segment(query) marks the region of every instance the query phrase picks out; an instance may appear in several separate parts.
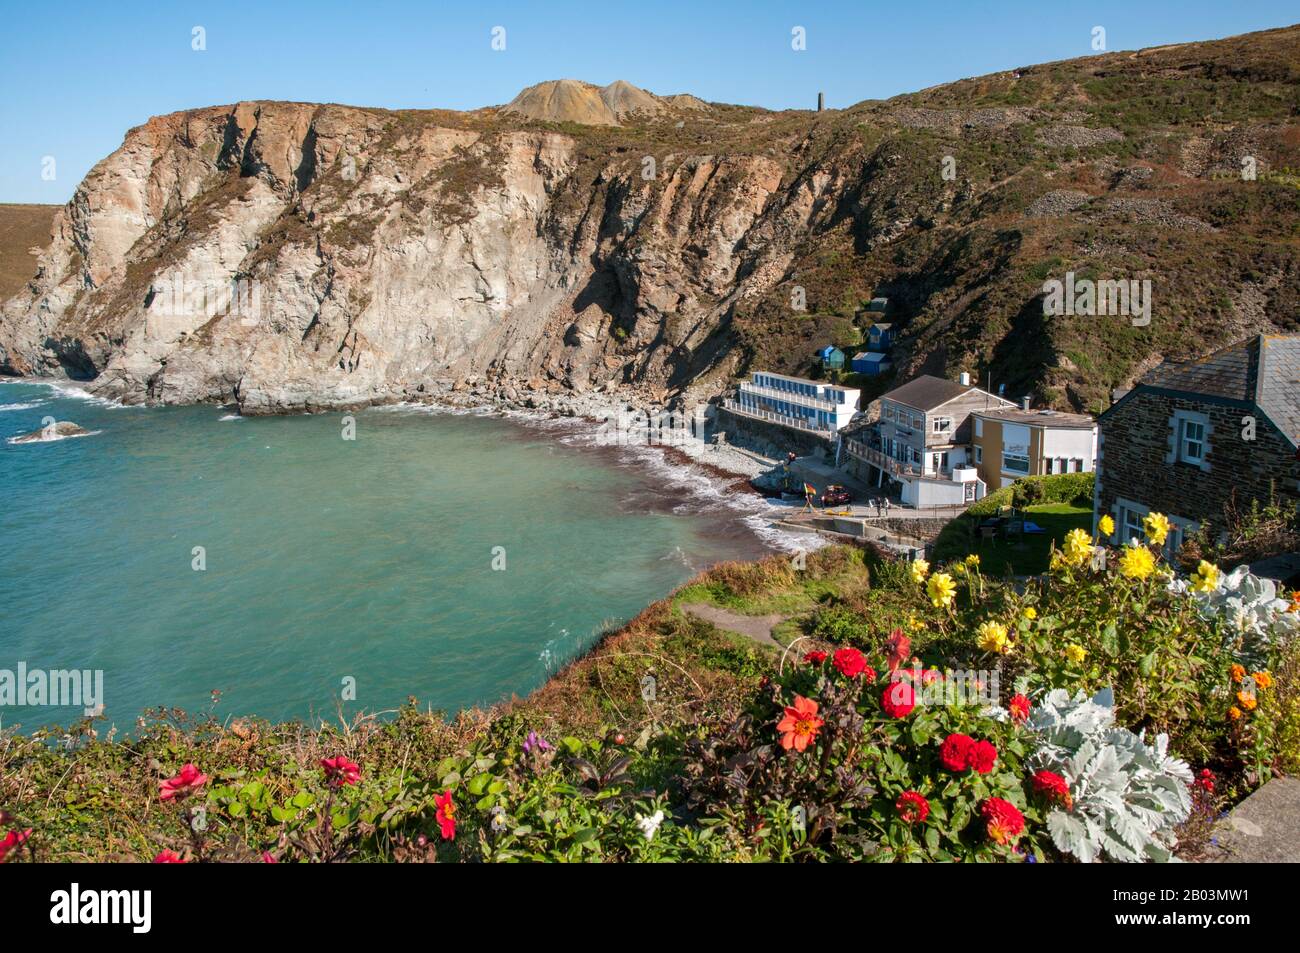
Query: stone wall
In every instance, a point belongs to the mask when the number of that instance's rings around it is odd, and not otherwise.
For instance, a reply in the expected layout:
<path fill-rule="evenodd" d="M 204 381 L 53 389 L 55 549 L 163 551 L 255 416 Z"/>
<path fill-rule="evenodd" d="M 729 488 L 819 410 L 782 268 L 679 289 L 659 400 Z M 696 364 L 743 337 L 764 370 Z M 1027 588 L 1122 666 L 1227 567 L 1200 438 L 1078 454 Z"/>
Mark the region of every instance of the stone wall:
<path fill-rule="evenodd" d="M 1267 500 L 1271 481 L 1278 496 L 1300 504 L 1300 467 L 1293 449 L 1260 411 L 1244 404 L 1212 403 L 1143 389 L 1131 395 L 1100 421 L 1101 438 L 1098 488 L 1099 514 L 1112 513 L 1120 497 L 1163 513 L 1202 523 L 1207 519 L 1221 524 L 1223 508 L 1235 491 L 1239 505 L 1251 499 Z M 1182 462 L 1169 462 L 1174 439 L 1171 421 L 1178 409 L 1203 414 L 1209 419 L 1206 467 Z M 1242 418 L 1255 417 L 1255 440 L 1244 440 Z"/>

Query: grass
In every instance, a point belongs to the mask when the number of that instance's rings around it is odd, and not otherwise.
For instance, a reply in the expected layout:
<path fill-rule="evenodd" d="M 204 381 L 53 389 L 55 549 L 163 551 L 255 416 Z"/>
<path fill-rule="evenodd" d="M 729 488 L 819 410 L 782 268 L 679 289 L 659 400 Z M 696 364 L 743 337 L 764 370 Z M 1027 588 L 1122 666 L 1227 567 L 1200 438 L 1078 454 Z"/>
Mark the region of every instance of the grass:
<path fill-rule="evenodd" d="M 35 274 L 37 266 L 36 257 L 29 252 L 34 247 L 42 248 L 49 244 L 53 219 L 59 205 L 0 204 L 0 302 L 19 292 Z"/>
<path fill-rule="evenodd" d="M 990 576 L 1003 576 L 1009 572 L 1014 575 L 1033 575 L 1045 572 L 1048 568 L 1053 542 L 1059 548 L 1066 534 L 1073 528 L 1091 529 L 1092 508 L 1065 503 L 1052 503 L 1027 507 L 1026 513 L 1029 519 L 1043 528 L 1046 532 L 1039 534 L 1027 534 L 1009 539 L 999 538 L 992 540 L 970 539 L 970 527 L 973 521 L 955 520 L 945 531 L 951 538 L 942 541 L 951 545 L 963 537 L 963 552 L 979 554 L 982 572 Z"/>

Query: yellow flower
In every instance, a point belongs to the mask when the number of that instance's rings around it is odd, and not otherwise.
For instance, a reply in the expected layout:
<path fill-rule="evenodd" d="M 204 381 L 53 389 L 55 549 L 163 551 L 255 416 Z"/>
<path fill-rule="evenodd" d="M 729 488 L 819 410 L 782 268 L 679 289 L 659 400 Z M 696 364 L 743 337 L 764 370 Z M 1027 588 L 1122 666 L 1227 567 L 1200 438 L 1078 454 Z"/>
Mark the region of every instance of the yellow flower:
<path fill-rule="evenodd" d="M 980 558 L 978 554 L 970 554 L 965 559 L 965 563 L 971 566 L 978 567 L 980 564 Z"/>
<path fill-rule="evenodd" d="M 1253 692 L 1248 692 L 1244 690 L 1237 692 L 1237 699 L 1241 707 L 1249 711 L 1254 710 L 1257 703 Z"/>
<path fill-rule="evenodd" d="M 1037 612 L 1033 605 L 1025 608 L 1023 613 L 1026 618 L 1032 621 L 1037 618 Z"/>
<path fill-rule="evenodd" d="M 1070 564 L 1078 565 L 1088 560 L 1091 556 L 1093 548 L 1093 541 L 1090 535 L 1084 529 L 1076 528 L 1068 532 L 1065 539 L 1065 553 L 1066 559 Z"/>
<path fill-rule="evenodd" d="M 933 605 L 937 608 L 942 608 L 947 606 L 955 599 L 956 585 L 950 575 L 946 573 L 936 573 L 927 581 L 927 592 Z"/>
<path fill-rule="evenodd" d="M 1228 711 L 1228 717 L 1234 721 L 1239 720 L 1242 716 L 1241 710 L 1235 706 L 1232 706 Z"/>
<path fill-rule="evenodd" d="M 1143 527 L 1147 537 L 1151 542 L 1157 545 L 1164 545 L 1171 526 L 1168 520 L 1162 513 L 1152 512 L 1143 518 Z"/>
<path fill-rule="evenodd" d="M 1241 682 L 1245 675 L 1245 667 L 1239 664 L 1233 664 L 1230 669 L 1230 673 L 1233 681 Z"/>
<path fill-rule="evenodd" d="M 1220 573 L 1216 566 L 1205 560 L 1201 560 L 1197 569 L 1191 578 L 1191 588 L 1198 592 L 1213 592 L 1217 587 Z"/>
<path fill-rule="evenodd" d="M 1072 662 L 1079 664 L 1085 660 L 1088 654 L 1086 649 L 1079 645 L 1072 643 L 1065 648 L 1064 652 L 1067 658 Z"/>
<path fill-rule="evenodd" d="M 1122 575 L 1129 578 L 1144 580 L 1152 573 L 1155 567 L 1155 560 L 1150 550 L 1140 545 L 1130 545 L 1125 548 L 1119 562 L 1119 568 Z"/>
<path fill-rule="evenodd" d="M 1115 529 L 1115 525 L 1112 517 L 1108 514 L 1101 516 L 1098 525 L 1099 533 L 1104 537 L 1109 537 L 1113 535 Z"/>
<path fill-rule="evenodd" d="M 1270 673 L 1266 671 L 1259 671 L 1252 674 L 1251 677 L 1258 689 L 1264 690 L 1272 687 L 1272 681 Z"/>
<path fill-rule="evenodd" d="M 1013 648 L 1013 644 L 1009 638 L 1007 626 L 999 622 L 990 620 L 980 624 L 977 631 L 979 638 L 978 644 L 983 650 L 1000 654 L 1009 654 Z"/>
<path fill-rule="evenodd" d="M 925 580 L 930 568 L 928 561 L 921 559 L 917 559 L 911 562 L 910 568 L 912 579 L 918 584 Z"/>

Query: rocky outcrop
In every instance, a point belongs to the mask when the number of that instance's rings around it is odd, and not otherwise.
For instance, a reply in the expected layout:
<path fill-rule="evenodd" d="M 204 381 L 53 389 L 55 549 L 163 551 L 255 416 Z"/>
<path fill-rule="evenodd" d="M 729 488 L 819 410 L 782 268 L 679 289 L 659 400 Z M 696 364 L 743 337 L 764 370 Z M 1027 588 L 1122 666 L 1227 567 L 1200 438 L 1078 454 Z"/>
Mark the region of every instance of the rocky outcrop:
<path fill-rule="evenodd" d="M 90 435 L 89 431 L 70 421 L 59 421 L 30 432 L 14 436 L 9 442 L 17 444 L 40 442 L 46 442 L 73 437 Z"/>
<path fill-rule="evenodd" d="M 610 157 L 580 166 L 579 143 L 571 135 L 482 124 L 442 125 L 431 116 L 408 117 L 370 110 L 288 103 L 243 103 L 159 117 L 129 133 L 121 148 L 94 168 L 59 215 L 35 280 L 0 313 L 0 369 L 29 375 L 61 371 L 92 379 L 91 392 L 129 402 L 235 401 L 246 414 L 350 406 L 407 396 L 433 381 L 484 377 L 544 378 L 578 391 L 608 384 L 663 389 L 671 378 L 694 376 L 693 347 L 715 329 L 761 251 L 744 245 L 781 183 L 781 166 L 766 157 L 662 156 L 653 177 L 645 177 L 639 158 Z"/>

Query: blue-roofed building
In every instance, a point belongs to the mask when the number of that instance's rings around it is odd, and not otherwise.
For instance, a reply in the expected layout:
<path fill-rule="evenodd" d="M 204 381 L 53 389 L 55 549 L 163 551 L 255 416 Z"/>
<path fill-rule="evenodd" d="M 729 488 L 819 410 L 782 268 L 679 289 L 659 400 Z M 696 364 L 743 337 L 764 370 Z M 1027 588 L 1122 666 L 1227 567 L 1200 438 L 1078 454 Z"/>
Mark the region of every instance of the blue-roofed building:
<path fill-rule="evenodd" d="M 816 355 L 821 362 L 824 369 L 831 370 L 842 370 L 845 365 L 845 356 L 843 352 L 833 345 L 827 345 L 816 352 Z"/>
<path fill-rule="evenodd" d="M 888 355 L 880 352 L 869 351 L 856 354 L 853 358 L 850 365 L 853 372 L 869 376 L 876 376 L 888 372 L 892 366 Z"/>
<path fill-rule="evenodd" d="M 867 345 L 870 352 L 887 352 L 892 348 L 894 341 L 894 331 L 892 323 L 875 323 L 869 328 Z"/>

